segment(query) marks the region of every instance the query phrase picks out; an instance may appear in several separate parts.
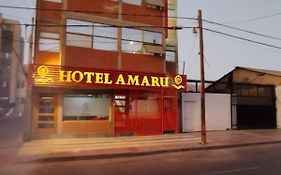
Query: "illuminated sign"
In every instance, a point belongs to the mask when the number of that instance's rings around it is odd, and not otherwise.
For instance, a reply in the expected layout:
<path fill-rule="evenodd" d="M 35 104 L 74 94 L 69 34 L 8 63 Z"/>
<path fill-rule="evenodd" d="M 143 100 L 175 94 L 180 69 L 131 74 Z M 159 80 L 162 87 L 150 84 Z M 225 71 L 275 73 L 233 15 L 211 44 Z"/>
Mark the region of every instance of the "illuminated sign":
<path fill-rule="evenodd" d="M 174 88 L 182 91 L 186 90 L 186 76 L 181 75 L 173 76 L 162 74 L 143 73 L 129 72 L 109 71 L 99 70 L 93 70 L 82 68 L 74 68 L 58 66 L 36 65 L 31 66 L 33 72 L 32 76 L 33 84 L 36 86 L 58 86 L 81 87 L 89 87 L 112 88 L 135 88 L 139 89 L 150 88 Z"/>

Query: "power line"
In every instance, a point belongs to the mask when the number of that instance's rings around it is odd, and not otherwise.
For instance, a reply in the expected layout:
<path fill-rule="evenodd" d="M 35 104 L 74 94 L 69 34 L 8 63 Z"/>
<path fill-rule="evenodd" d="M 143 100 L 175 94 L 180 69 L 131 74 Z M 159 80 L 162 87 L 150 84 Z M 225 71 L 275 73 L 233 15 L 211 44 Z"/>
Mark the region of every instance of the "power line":
<path fill-rule="evenodd" d="M 254 18 L 248 19 L 237 21 L 224 22 L 224 23 L 229 24 L 238 24 L 245 23 L 249 22 L 256 21 L 268 18 L 271 18 L 272 17 L 281 15 L 281 12 L 277 12 L 279 13 L 275 13 L 268 15 L 262 16 Z"/>
<path fill-rule="evenodd" d="M 213 29 L 204 28 L 204 30 L 218 34 L 234 38 L 250 42 L 261 45 L 277 49 L 281 50 L 281 47 L 279 46 L 277 46 L 261 42 L 257 41 L 242 37 L 235 35 L 224 33 L 219 31 L 211 30 Z"/>
<path fill-rule="evenodd" d="M 30 26 L 37 27 L 35 26 L 46 27 L 93 27 L 98 28 L 96 27 L 105 28 L 119 27 L 128 28 L 156 28 L 172 30 L 190 29 L 194 28 L 196 27 L 188 26 L 182 26 L 184 27 L 178 26 L 167 26 L 169 27 L 162 26 L 158 26 L 146 25 L 140 26 L 134 25 L 130 26 L 126 25 L 97 25 L 93 24 L 89 25 L 85 24 L 78 24 L 80 25 L 74 24 L 59 25 L 57 24 L 34 24 L 24 23 L 20 23 L 18 24 L 10 24 L 8 25 L 21 26 L 26 26 L 26 27 Z M 1 26 L 4 23 L 0 23 Z"/>
<path fill-rule="evenodd" d="M 212 24 L 213 24 L 224 27 L 240 31 L 245 32 L 250 34 L 259 36 L 267 38 L 274 39 L 280 41 L 281 41 L 281 38 L 280 38 L 273 36 L 263 34 L 247 30 L 235 27 L 230 26 L 216 22 L 208 20 L 203 19 L 205 20 L 202 21 Z"/>
<path fill-rule="evenodd" d="M 150 17 L 160 18 L 167 17 L 164 15 L 158 15 L 140 14 L 124 13 L 118 14 L 120 13 L 115 13 L 99 11 L 91 11 L 75 10 L 71 10 L 55 9 L 41 8 L 29 7 L 11 6 L 0 5 L 0 8 L 18 9 L 23 10 L 31 10 L 46 11 L 63 12 L 71 12 L 82 13 L 99 14 L 116 15 L 129 16 L 133 16 Z M 168 16 L 168 18 L 182 19 L 189 20 L 197 20 L 197 18 L 189 17 L 184 17 Z"/>
<path fill-rule="evenodd" d="M 102 14 L 116 15 L 129 16 L 139 16 L 156 17 L 160 17 L 162 18 L 166 16 L 160 15 L 154 15 L 140 14 L 136 14 L 120 13 L 122 14 L 115 13 L 96 11 L 92 11 L 74 10 L 70 10 L 54 9 L 42 8 L 28 7 L 12 6 L 8 6 L 2 5 L 0 8 L 8 8 L 26 10 L 34 10 L 45 11 L 64 12 L 74 12 L 83 13 Z M 281 38 L 280 38 L 273 36 L 262 34 L 255 32 L 235 27 L 230 26 L 216 22 L 208 20 L 203 19 L 203 22 L 205 22 L 221 26 L 232 29 L 237 30 L 255 35 L 264 37 L 281 41 Z M 172 30 L 178 30 L 184 28 L 193 28 L 191 27 L 166 27 L 148 26 L 125 26 L 122 27 L 134 28 L 152 27 L 157 28 L 166 28 Z M 198 20 L 197 18 L 189 17 L 180 17 L 168 16 L 168 18 L 182 19 L 191 20 Z M 259 19 L 265 18 L 273 16 L 281 15 L 281 13 L 276 13 L 274 14 L 256 18 Z M 63 26 L 64 25 L 39 25 L 37 26 L 53 27 L 57 27 L 61 26 L 61 27 L 65 27 L 68 25 Z M 35 25 L 27 24 L 19 24 L 22 25 L 29 26 L 33 26 Z M 77 27 L 82 26 L 82 25 L 76 25 Z M 123 26 L 114 26 L 115 27 L 121 27 Z M 109 27 L 113 27 L 113 26 L 109 26 Z M 86 27 L 86 25 L 83 25 L 84 26 Z"/>

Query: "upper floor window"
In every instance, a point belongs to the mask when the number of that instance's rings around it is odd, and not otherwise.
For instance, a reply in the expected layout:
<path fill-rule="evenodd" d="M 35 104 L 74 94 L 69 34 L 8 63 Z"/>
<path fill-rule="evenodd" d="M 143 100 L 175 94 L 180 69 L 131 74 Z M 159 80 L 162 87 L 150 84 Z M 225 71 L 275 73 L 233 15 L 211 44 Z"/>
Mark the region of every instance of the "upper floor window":
<path fill-rule="evenodd" d="M 157 32 L 145 31 L 137 29 L 126 28 L 122 28 L 122 51 L 132 53 L 136 53 L 155 54 L 163 54 L 162 41 L 162 34 Z"/>
<path fill-rule="evenodd" d="M 41 51 L 58 52 L 59 52 L 60 48 L 60 37 L 58 33 L 45 32 L 41 32 L 40 34 L 39 43 L 39 50 Z"/>
<path fill-rule="evenodd" d="M 44 0 L 46 1 L 59 3 L 62 3 L 62 0 Z"/>
<path fill-rule="evenodd" d="M 117 28 L 109 25 L 97 23 L 68 19 L 67 20 L 67 30 L 66 28 L 67 35 L 66 40 L 66 44 L 70 46 L 75 46 L 79 47 L 92 48 L 102 50 L 117 50 Z"/>
<path fill-rule="evenodd" d="M 103 50 L 117 50 L 117 29 L 116 27 L 112 27 L 108 25 L 101 24 L 95 23 L 94 26 L 94 33 L 93 44 L 93 48 Z"/>
<path fill-rule="evenodd" d="M 142 4 L 142 0 L 124 0 L 121 2 L 135 5 L 141 5 Z"/>
<path fill-rule="evenodd" d="M 3 25 L 3 29 L 5 30 L 2 31 L 1 46 L 1 50 L 0 51 L 6 53 L 12 53 L 13 47 L 14 36 L 14 32 L 10 30 L 6 29 L 8 28 L 4 29 L 4 27 L 5 26 L 9 26 L 11 25 Z"/>
<path fill-rule="evenodd" d="M 166 53 L 165 54 L 167 63 L 168 62 L 176 62 L 176 48 L 173 46 L 166 46 Z"/>

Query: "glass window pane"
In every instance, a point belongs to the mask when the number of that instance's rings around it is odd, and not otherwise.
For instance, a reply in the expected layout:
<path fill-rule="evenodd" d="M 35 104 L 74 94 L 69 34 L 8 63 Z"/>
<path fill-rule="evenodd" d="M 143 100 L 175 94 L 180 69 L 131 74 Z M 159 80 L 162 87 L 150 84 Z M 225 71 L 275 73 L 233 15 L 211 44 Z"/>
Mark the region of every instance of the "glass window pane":
<path fill-rule="evenodd" d="M 101 24 L 95 23 L 94 26 L 94 36 L 102 36 L 106 37 L 117 38 L 117 28 L 115 27 L 109 27 L 110 25 Z"/>
<path fill-rule="evenodd" d="M 54 116 L 39 116 L 38 119 L 40 121 L 53 121 L 54 120 Z"/>
<path fill-rule="evenodd" d="M 176 57 L 176 53 L 172 51 L 166 51 L 166 61 L 169 62 L 175 62 Z"/>
<path fill-rule="evenodd" d="M 152 43 L 157 44 L 162 44 L 162 34 L 154 32 L 152 32 L 144 31 L 144 42 Z"/>
<path fill-rule="evenodd" d="M 41 38 L 46 38 L 55 39 L 59 40 L 59 34 L 57 33 L 43 32 L 41 32 L 40 35 Z"/>
<path fill-rule="evenodd" d="M 63 101 L 63 120 L 108 120 L 109 118 L 109 114 L 111 103 L 111 96 L 109 95 L 103 95 L 99 94 L 101 95 L 82 95 L 64 96 Z"/>
<path fill-rule="evenodd" d="M 39 123 L 38 126 L 38 128 L 47 128 L 45 129 L 50 128 L 54 128 L 54 124 L 46 123 Z"/>
<path fill-rule="evenodd" d="M 136 41 L 142 41 L 142 35 L 143 31 L 139 30 L 126 28 L 122 28 L 122 39 Z"/>
<path fill-rule="evenodd" d="M 141 5 L 142 0 L 124 0 L 121 2 L 125 3 L 137 5 Z"/>
<path fill-rule="evenodd" d="M 50 96 L 41 96 L 39 102 L 39 113 L 54 113 L 54 97 Z"/>
<path fill-rule="evenodd" d="M 91 36 L 87 36 L 74 34 L 67 34 L 66 43 L 69 46 L 75 46 L 79 47 L 92 48 L 92 38 Z"/>
<path fill-rule="evenodd" d="M 171 17 L 175 17 L 176 15 L 175 9 L 168 9 L 168 16 Z"/>
<path fill-rule="evenodd" d="M 103 50 L 111 50 L 116 51 L 117 49 L 117 39 L 113 39 L 100 37 L 94 37 L 93 42 L 93 48 Z"/>
<path fill-rule="evenodd" d="M 67 23 L 67 27 L 66 31 L 71 33 L 75 33 L 89 35 L 93 35 L 93 26 L 92 28 L 93 23 L 84 21 L 73 20 L 71 19 L 67 19 L 66 25 Z"/>
<path fill-rule="evenodd" d="M 39 50 L 42 51 L 58 52 L 59 52 L 60 48 L 60 41 L 56 39 L 52 39 L 40 38 L 39 41 Z"/>
<path fill-rule="evenodd" d="M 140 42 L 128 41 L 122 40 L 122 51 L 126 52 L 135 53 L 141 53 L 142 47 L 142 43 Z"/>

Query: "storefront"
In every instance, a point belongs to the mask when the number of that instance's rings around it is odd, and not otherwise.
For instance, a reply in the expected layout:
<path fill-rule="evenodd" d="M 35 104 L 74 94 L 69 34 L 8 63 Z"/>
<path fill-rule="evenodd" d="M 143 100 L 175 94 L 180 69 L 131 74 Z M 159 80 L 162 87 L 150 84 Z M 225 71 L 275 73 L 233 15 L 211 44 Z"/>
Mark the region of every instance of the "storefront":
<path fill-rule="evenodd" d="M 174 76 L 162 74 L 127 72 L 96 70 L 81 68 L 43 65 L 31 65 L 31 70 L 30 83 L 32 87 L 33 101 L 32 134 L 90 134 L 106 136 L 119 135 L 147 135 L 162 134 L 166 132 L 178 132 L 178 91 L 186 91 L 186 77 L 181 75 Z"/>

